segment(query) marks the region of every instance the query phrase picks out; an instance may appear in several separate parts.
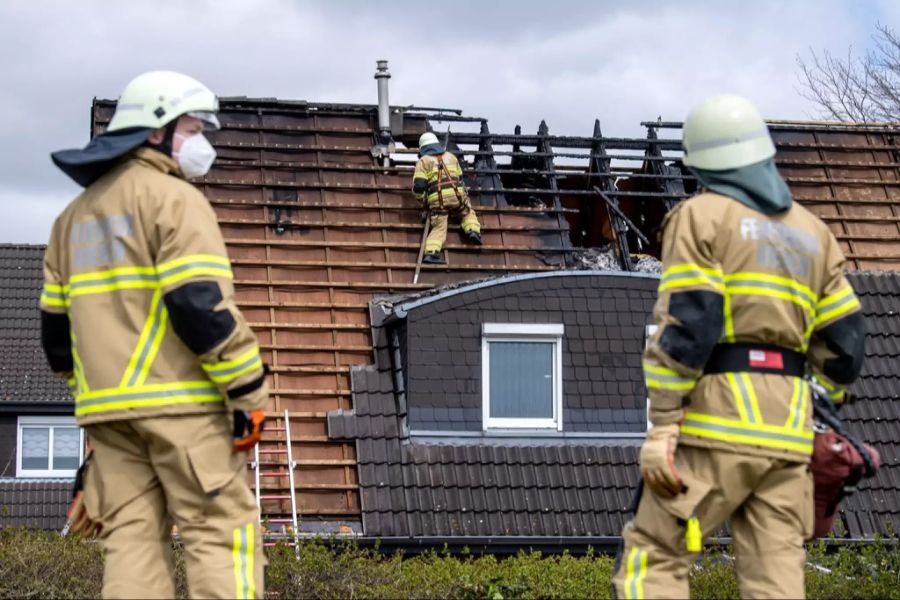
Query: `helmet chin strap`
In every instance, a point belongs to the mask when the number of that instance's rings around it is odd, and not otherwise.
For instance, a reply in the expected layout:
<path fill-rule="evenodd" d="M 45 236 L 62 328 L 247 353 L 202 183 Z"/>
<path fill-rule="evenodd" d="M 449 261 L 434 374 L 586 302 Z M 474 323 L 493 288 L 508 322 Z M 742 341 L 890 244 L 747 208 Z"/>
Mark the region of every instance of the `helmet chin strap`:
<path fill-rule="evenodd" d="M 154 144 L 148 141 L 145 145 L 157 150 L 170 157 L 174 158 L 173 153 L 173 140 L 175 131 L 177 127 L 178 118 L 166 124 L 163 140 L 159 144 Z"/>

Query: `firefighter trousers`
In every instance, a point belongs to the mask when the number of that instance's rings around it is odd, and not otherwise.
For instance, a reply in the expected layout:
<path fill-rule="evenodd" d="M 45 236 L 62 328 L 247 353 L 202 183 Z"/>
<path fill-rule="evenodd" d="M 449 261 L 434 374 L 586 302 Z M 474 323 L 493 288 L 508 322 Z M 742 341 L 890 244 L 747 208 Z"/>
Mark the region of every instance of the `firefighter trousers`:
<path fill-rule="evenodd" d="M 473 232 L 480 233 L 480 223 L 467 195 L 463 193 L 463 199 L 460 203 L 456 198 L 450 199 L 444 199 L 443 204 L 444 209 L 440 210 L 435 206 L 436 202 L 432 203 L 429 215 L 430 221 L 430 230 L 425 243 L 425 252 L 431 253 L 440 252 L 443 248 L 447 236 L 449 215 L 453 215 L 460 220 L 462 230 L 466 233 Z"/>
<path fill-rule="evenodd" d="M 189 593 L 192 598 L 262 598 L 264 557 L 256 503 L 246 480 L 246 453 L 232 453 L 232 428 L 229 416 L 224 413 L 136 419 L 96 424 L 86 427 L 94 455 L 85 475 L 85 507 L 89 515 L 102 525 L 100 539 L 106 552 L 102 593 L 104 598 L 171 598 L 175 595 L 171 527 L 176 524 L 182 540 Z"/>
<path fill-rule="evenodd" d="M 698 555 L 687 550 L 685 537 L 687 520 L 696 516 L 704 536 L 715 534 L 726 520 L 730 520 L 739 590 L 742 598 L 804 598 L 804 542 L 812 533 L 814 507 L 812 478 L 807 464 L 771 458 L 679 445 L 675 454 L 675 464 L 688 490 L 669 500 L 660 498 L 648 490 L 643 491 L 635 517 L 623 528 L 623 548 L 613 580 L 616 596 L 621 599 L 660 598 L 689 598 L 688 571 Z"/>

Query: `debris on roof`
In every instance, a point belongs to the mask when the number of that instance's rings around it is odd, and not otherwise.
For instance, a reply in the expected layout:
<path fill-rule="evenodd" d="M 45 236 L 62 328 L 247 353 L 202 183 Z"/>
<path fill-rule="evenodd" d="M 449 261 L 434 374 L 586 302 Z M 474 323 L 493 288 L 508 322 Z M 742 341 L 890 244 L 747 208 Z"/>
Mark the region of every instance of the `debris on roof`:
<path fill-rule="evenodd" d="M 578 269 L 606 271 L 622 271 L 620 261 L 611 247 L 607 246 L 603 248 L 589 248 L 576 250 L 573 254 L 573 259 Z M 662 269 L 662 263 L 658 258 L 647 255 L 632 255 L 632 270 L 635 272 L 660 274 Z"/>

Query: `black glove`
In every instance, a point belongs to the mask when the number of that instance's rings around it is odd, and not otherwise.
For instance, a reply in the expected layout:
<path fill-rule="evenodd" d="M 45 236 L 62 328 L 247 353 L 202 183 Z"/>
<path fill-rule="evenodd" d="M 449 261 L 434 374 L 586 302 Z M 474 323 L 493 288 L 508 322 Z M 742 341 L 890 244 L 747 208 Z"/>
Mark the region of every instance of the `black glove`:
<path fill-rule="evenodd" d="M 234 452 L 246 451 L 251 449 L 260 441 L 262 432 L 264 429 L 265 411 L 261 409 L 246 411 L 238 410 L 234 411 Z"/>

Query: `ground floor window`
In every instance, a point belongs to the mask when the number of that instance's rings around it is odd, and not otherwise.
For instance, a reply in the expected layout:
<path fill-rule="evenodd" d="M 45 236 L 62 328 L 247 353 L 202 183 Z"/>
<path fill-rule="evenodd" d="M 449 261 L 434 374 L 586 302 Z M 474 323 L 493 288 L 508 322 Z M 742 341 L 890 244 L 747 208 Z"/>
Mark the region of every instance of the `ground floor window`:
<path fill-rule="evenodd" d="M 84 452 L 84 442 L 83 431 L 77 426 L 73 417 L 21 416 L 18 420 L 16 477 L 73 477 L 82 461 Z"/>

